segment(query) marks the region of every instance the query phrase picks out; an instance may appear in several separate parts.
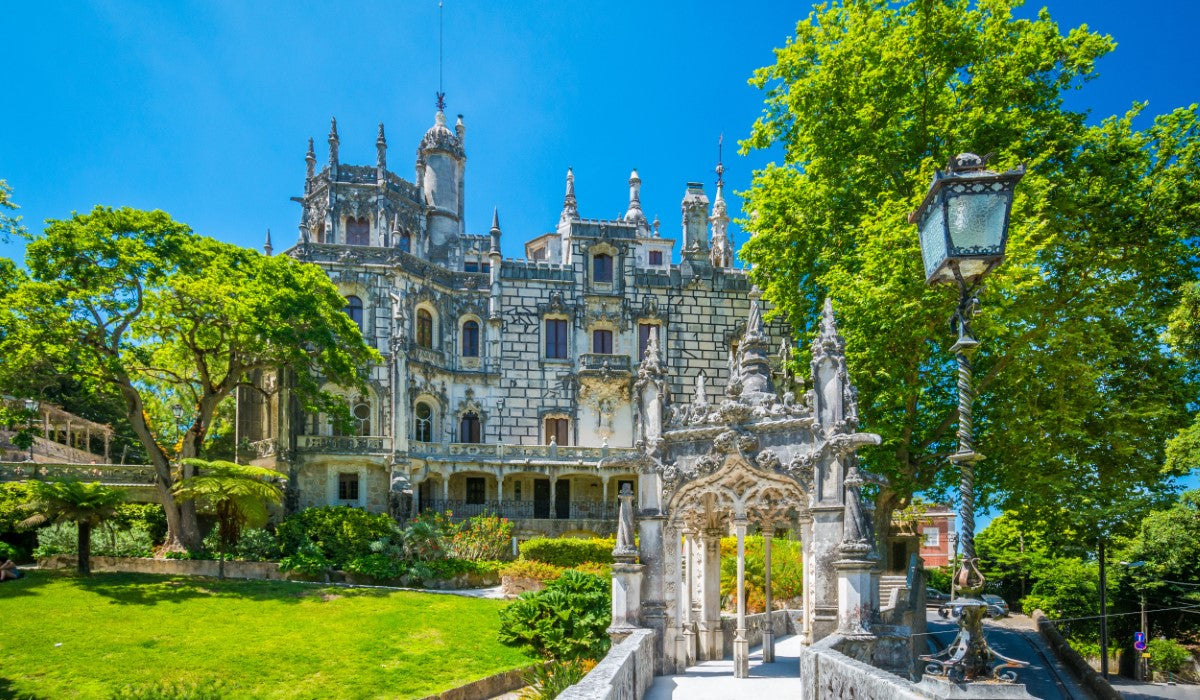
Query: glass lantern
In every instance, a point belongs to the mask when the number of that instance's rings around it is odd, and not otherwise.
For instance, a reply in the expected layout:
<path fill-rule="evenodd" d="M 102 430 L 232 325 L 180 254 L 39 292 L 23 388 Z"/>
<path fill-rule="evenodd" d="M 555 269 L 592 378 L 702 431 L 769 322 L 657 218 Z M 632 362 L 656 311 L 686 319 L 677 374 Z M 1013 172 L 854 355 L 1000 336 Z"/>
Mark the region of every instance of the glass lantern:
<path fill-rule="evenodd" d="M 978 280 L 1003 259 L 1015 186 L 1025 173 L 1024 166 L 1000 174 L 986 169 L 986 159 L 969 152 L 953 157 L 945 171 L 936 172 L 927 195 L 918 209 L 910 215 L 909 222 L 917 225 L 928 285 L 955 281 L 955 269 L 968 285 Z"/>

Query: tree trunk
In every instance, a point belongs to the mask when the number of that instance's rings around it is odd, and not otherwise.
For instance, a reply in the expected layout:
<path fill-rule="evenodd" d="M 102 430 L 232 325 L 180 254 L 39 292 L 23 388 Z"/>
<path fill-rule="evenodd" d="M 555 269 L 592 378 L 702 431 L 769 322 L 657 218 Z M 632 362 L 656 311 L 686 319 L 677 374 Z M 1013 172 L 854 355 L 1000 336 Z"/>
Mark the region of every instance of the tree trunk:
<path fill-rule="evenodd" d="M 86 522 L 78 522 L 77 547 L 77 570 L 80 575 L 86 576 L 90 575 L 90 556 L 91 534 L 91 525 Z"/>

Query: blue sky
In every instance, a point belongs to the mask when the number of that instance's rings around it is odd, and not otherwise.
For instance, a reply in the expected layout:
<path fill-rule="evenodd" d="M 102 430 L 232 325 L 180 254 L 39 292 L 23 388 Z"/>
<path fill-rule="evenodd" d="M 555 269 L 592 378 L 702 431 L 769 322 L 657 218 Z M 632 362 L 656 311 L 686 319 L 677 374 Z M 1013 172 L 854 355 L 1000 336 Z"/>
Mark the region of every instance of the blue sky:
<path fill-rule="evenodd" d="M 257 247 L 270 227 L 278 250 L 295 242 L 300 208 L 288 198 L 302 192 L 306 138 L 316 137 L 319 161 L 324 162 L 330 115 L 338 117 L 343 162 L 373 163 L 376 124 L 387 123 L 390 168 L 412 179 L 414 147 L 432 121 L 438 81 L 437 0 L 342 3 L 319 7 L 293 2 L 145 2 L 19 3 L 5 9 L 5 109 L 0 110 L 0 178 L 7 178 L 29 226 L 101 203 L 163 209 L 206 235 Z M 607 218 L 625 210 L 629 169 L 637 166 L 643 179 L 643 208 L 663 221 L 663 235 L 678 237 L 680 200 L 688 180 L 703 180 L 712 193 L 718 134 L 725 133 L 727 177 L 732 189 L 747 188 L 753 169 L 779 156 L 776 151 L 737 157 L 732 142 L 745 137 L 761 108 L 762 94 L 745 83 L 754 69 L 767 64 L 810 5 L 803 2 L 501 2 L 446 0 L 444 83 L 450 116 L 463 112 L 467 128 L 467 227 L 474 232 L 487 231 L 493 205 L 500 209 L 506 255 L 520 255 L 522 241 L 551 229 L 560 210 L 565 169 L 574 166 L 582 215 Z M 1136 5 L 1059 0 L 1048 5 L 1063 27 L 1081 24 L 1115 35 L 1119 48 L 1101 63 L 1101 77 L 1070 100 L 1100 116 L 1122 111 L 1134 100 L 1149 99 L 1151 114 L 1186 104 L 1200 97 L 1200 52 L 1191 35 L 1200 11 L 1185 1 L 1144 0 Z M 0 254 L 20 258 L 12 244 Z"/>
<path fill-rule="evenodd" d="M 299 3 L 295 2 L 16 2 L 4 9 L 4 108 L 0 110 L 0 178 L 7 179 L 29 227 L 100 203 L 164 209 L 199 232 L 243 245 L 259 246 L 268 227 L 279 250 L 295 242 L 300 208 L 288 198 L 302 192 L 306 139 L 314 136 L 323 162 L 330 115 L 338 116 L 342 162 L 373 164 L 377 123 L 386 122 L 391 170 L 412 179 L 415 146 L 432 121 L 438 81 L 437 0 L 396 2 Z M 506 255 L 520 255 L 522 241 L 550 230 L 558 219 L 566 167 L 574 167 L 582 215 L 611 217 L 625 211 L 629 169 L 640 169 L 644 211 L 663 220 L 663 236 L 679 237 L 679 203 L 688 180 L 702 180 L 712 193 L 718 134 L 725 133 L 727 180 L 734 191 L 748 187 L 753 170 L 780 155 L 770 151 L 739 158 L 732 143 L 746 136 L 761 108 L 762 94 L 745 83 L 755 68 L 768 64 L 810 5 L 804 2 L 511 2 L 446 0 L 444 81 L 449 115 L 464 113 L 467 130 L 467 227 L 472 232 L 487 231 L 493 206 L 499 207 Z M 1096 119 L 1124 111 L 1134 100 L 1148 100 L 1151 115 L 1200 100 L 1200 49 L 1192 34 L 1200 22 L 1200 5 L 1183 0 L 1143 0 L 1137 3 L 1051 0 L 1050 12 L 1063 28 L 1084 24 L 1114 36 L 1119 47 L 1099 65 L 1100 77 L 1068 98 L 1072 109 L 1090 109 Z M 0 255 L 21 258 L 18 244 L 8 244 Z M 1034 2 L 1020 11 L 1030 17 L 1043 4 Z"/>

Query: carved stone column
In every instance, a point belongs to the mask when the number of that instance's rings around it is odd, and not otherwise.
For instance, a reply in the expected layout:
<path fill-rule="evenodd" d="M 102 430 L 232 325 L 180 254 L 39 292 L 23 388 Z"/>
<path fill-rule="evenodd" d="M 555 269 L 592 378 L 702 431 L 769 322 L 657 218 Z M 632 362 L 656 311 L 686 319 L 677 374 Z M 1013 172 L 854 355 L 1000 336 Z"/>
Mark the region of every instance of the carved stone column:
<path fill-rule="evenodd" d="M 696 540 L 697 532 L 693 529 L 689 528 L 684 531 L 684 568 L 683 574 L 684 584 L 683 588 L 684 593 L 681 597 L 683 608 L 681 615 L 681 623 L 683 630 L 685 653 L 678 662 L 686 668 L 696 663 L 697 657 L 697 638 L 696 621 L 698 609 L 698 600 L 695 594 L 697 586 L 695 577 L 696 567 Z"/>
<path fill-rule="evenodd" d="M 736 588 L 737 606 L 737 624 L 733 642 L 734 674 L 736 678 L 749 678 L 749 644 L 746 636 L 745 563 L 745 537 L 748 523 L 744 517 L 738 517 L 734 522 L 737 541 L 737 584 Z"/>
<path fill-rule="evenodd" d="M 711 528 L 704 531 L 703 545 L 701 549 L 700 595 L 701 612 L 699 636 L 700 640 L 700 661 L 723 659 L 723 634 L 721 625 L 720 606 L 720 538 L 722 533 L 719 528 Z"/>
<path fill-rule="evenodd" d="M 762 663 L 774 663 L 774 628 L 772 618 L 773 608 L 771 585 L 771 551 L 774 528 L 772 523 L 768 522 L 763 525 L 764 551 L 764 577 L 765 617 L 763 629 L 762 654 Z"/>

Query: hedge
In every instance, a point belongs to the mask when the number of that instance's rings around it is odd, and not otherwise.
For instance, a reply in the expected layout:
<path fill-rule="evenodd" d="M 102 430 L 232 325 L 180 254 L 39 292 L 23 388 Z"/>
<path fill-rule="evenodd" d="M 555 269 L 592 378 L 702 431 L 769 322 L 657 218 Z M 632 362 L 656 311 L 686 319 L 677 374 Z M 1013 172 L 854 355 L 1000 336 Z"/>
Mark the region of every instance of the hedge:
<path fill-rule="evenodd" d="M 611 564 L 613 562 L 612 551 L 615 545 L 615 539 L 591 539 L 545 538 L 540 537 L 531 539 L 521 544 L 519 548 L 523 559 L 538 561 L 569 569 L 585 563 Z"/>

